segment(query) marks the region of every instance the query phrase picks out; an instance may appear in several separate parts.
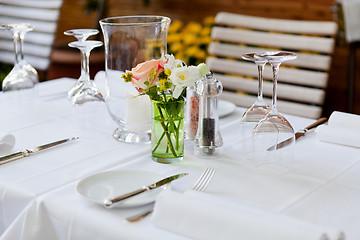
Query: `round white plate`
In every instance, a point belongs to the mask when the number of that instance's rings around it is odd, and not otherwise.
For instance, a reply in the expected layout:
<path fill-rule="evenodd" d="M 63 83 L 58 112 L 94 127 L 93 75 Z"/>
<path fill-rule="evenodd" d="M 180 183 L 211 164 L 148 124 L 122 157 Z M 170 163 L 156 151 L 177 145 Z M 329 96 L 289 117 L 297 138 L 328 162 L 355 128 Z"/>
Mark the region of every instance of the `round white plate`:
<path fill-rule="evenodd" d="M 220 118 L 224 117 L 230 114 L 235 111 L 236 107 L 237 106 L 233 103 L 228 101 L 220 100 L 218 102 L 218 113 Z"/>
<path fill-rule="evenodd" d="M 104 200 L 134 191 L 146 185 L 149 185 L 163 178 L 162 176 L 156 173 L 144 171 L 108 171 L 92 175 L 80 181 L 77 185 L 77 191 L 84 197 L 99 204 L 103 205 Z M 134 207 L 144 205 L 155 201 L 156 197 L 163 190 L 169 186 L 168 184 L 158 188 L 135 196 L 115 206 L 118 207 Z"/>

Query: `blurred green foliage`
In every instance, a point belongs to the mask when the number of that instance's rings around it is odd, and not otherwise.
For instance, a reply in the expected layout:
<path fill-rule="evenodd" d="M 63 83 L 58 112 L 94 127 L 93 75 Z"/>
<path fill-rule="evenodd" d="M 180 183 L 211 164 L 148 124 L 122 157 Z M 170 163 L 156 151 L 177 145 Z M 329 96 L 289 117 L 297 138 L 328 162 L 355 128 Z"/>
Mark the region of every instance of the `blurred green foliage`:
<path fill-rule="evenodd" d="M 2 83 L 3 79 L 7 76 L 12 69 L 13 68 L 13 64 L 0 63 L 0 91 L 2 88 Z"/>
<path fill-rule="evenodd" d="M 99 2 L 96 0 L 87 0 L 84 6 L 84 9 L 85 13 L 89 14 L 91 12 L 96 11 L 98 10 L 100 6 L 99 7 Z"/>

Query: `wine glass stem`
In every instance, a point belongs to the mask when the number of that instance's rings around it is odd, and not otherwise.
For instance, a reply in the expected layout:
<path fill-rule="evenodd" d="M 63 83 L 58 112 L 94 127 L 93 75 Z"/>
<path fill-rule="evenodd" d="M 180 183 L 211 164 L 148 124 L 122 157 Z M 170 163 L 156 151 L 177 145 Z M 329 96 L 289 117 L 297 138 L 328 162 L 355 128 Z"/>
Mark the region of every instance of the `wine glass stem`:
<path fill-rule="evenodd" d="M 263 71 L 265 64 L 266 63 L 256 63 L 258 70 L 258 101 L 263 101 Z"/>
<path fill-rule="evenodd" d="M 280 64 L 281 63 L 274 63 L 270 65 L 272 65 L 273 77 L 273 90 L 272 105 L 272 109 L 274 110 L 276 109 L 277 99 L 277 86 L 278 76 L 278 72 Z"/>
<path fill-rule="evenodd" d="M 24 60 L 23 47 L 22 48 L 24 41 L 24 35 L 25 34 L 21 33 L 19 35 L 19 53 L 21 58 L 19 59 Z"/>
<path fill-rule="evenodd" d="M 89 71 L 89 59 L 90 51 L 86 50 L 81 50 L 81 55 L 82 59 L 81 64 L 81 77 L 86 79 L 87 80 L 91 79 L 90 78 Z"/>
<path fill-rule="evenodd" d="M 19 35 L 16 31 L 15 33 L 14 31 L 13 36 L 14 49 L 15 55 L 15 65 L 17 65 L 18 64 L 20 59 L 20 55 L 19 55 L 21 47 L 20 46 Z"/>

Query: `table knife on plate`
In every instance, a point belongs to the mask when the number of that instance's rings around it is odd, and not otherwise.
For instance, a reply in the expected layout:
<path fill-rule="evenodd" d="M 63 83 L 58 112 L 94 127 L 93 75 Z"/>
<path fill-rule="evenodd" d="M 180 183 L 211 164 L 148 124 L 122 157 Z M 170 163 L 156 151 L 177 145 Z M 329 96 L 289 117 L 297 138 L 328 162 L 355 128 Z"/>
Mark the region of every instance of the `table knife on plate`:
<path fill-rule="evenodd" d="M 53 142 L 36 147 L 22 150 L 22 151 L 17 152 L 0 157 L 0 165 L 5 164 L 7 163 L 23 157 L 27 157 L 35 153 L 40 152 L 44 150 L 49 149 L 56 146 L 60 146 L 61 145 L 78 139 L 78 137 L 72 137 L 74 138 L 69 138 Z"/>
<path fill-rule="evenodd" d="M 182 174 L 178 174 L 165 178 L 150 185 L 144 186 L 141 188 L 132 192 L 126 194 L 110 199 L 105 200 L 104 202 L 104 206 L 107 208 L 111 208 L 115 206 L 116 204 L 121 202 L 125 200 L 140 194 L 162 186 L 175 180 L 184 176 L 188 175 L 188 173 L 180 173 Z"/>
<path fill-rule="evenodd" d="M 310 130 L 317 127 L 318 126 L 327 122 L 327 118 L 321 118 L 314 123 L 308 126 L 303 129 L 300 130 L 295 133 L 295 140 L 296 140 L 304 136 Z M 292 138 L 290 138 L 286 140 L 277 144 L 277 145 L 272 146 L 266 150 L 271 151 L 276 150 L 286 146 L 292 142 Z"/>

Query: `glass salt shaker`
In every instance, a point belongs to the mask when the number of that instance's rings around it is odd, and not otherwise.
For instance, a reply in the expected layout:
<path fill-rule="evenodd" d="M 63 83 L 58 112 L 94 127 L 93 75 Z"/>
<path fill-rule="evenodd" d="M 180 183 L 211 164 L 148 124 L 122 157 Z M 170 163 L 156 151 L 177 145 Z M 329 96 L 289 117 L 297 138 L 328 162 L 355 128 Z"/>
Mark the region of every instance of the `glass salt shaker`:
<path fill-rule="evenodd" d="M 186 135 L 186 139 L 190 140 L 194 140 L 197 132 L 198 127 L 199 111 L 199 101 L 200 97 L 197 93 L 196 89 L 196 85 L 191 87 L 187 87 L 186 92 L 186 106 L 185 113 L 186 127 L 185 131 Z"/>
<path fill-rule="evenodd" d="M 220 81 L 214 78 L 213 74 L 210 72 L 197 82 L 196 87 L 196 93 L 200 96 L 199 103 L 199 116 L 197 133 L 195 139 L 195 155 L 202 157 L 215 157 L 221 155 L 223 142 L 219 129 L 219 118 L 217 108 L 218 96 L 222 93 L 223 87 Z"/>

